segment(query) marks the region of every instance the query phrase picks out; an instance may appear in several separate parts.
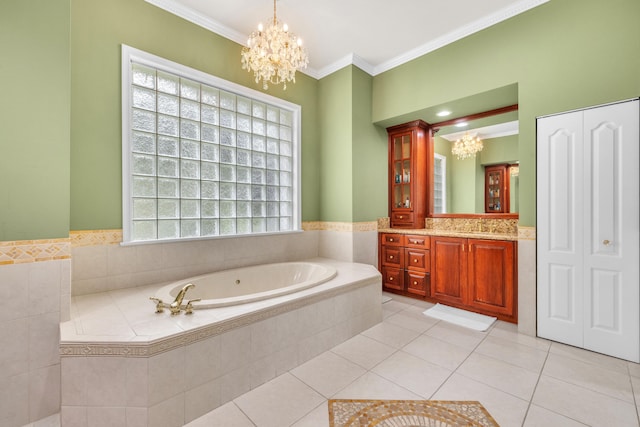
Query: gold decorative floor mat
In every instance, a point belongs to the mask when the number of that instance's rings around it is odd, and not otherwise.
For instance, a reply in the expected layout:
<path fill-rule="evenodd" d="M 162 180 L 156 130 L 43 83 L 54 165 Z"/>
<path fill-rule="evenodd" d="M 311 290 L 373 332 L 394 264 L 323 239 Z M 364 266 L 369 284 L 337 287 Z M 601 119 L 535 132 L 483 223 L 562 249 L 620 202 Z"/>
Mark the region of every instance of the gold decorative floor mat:
<path fill-rule="evenodd" d="M 476 401 L 444 401 L 422 400 L 369 400 L 331 399 L 328 403 L 329 411 L 330 427 L 449 427 L 474 426 L 491 427 L 500 427 L 497 423 L 481 404 Z"/>

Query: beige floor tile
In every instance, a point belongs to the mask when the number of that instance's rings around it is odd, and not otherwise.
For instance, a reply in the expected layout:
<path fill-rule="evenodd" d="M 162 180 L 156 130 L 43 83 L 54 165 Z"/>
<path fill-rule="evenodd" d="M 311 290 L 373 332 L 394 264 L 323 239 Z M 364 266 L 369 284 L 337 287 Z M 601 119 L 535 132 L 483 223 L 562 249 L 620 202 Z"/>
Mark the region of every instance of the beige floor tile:
<path fill-rule="evenodd" d="M 333 348 L 331 351 L 369 370 L 398 350 L 395 348 L 363 335 L 358 335 L 345 342 Z"/>
<path fill-rule="evenodd" d="M 591 426 L 622 426 L 629 427 L 638 426 L 638 417 L 635 405 L 553 378 L 543 375 L 540 379 L 532 400 L 534 404 Z"/>
<path fill-rule="evenodd" d="M 458 368 L 471 352 L 471 350 L 425 335 L 421 335 L 413 341 L 406 345 L 402 350 L 408 353 L 427 361 L 445 368 L 452 371 Z"/>
<path fill-rule="evenodd" d="M 561 415 L 543 408 L 535 405 L 531 405 L 528 411 L 523 427 L 584 427 L 584 424 Z"/>
<path fill-rule="evenodd" d="M 518 366 L 538 374 L 540 373 L 548 354 L 546 351 L 541 351 L 523 344 L 513 341 L 496 337 L 490 335 L 477 347 L 476 352 L 482 354 L 501 360 L 513 365 Z"/>
<path fill-rule="evenodd" d="M 551 341 L 544 339 L 519 333 L 518 330 L 518 325 L 501 321 L 497 321 L 494 326 L 489 332 L 489 336 L 505 339 L 543 351 L 547 352 L 551 345 Z"/>
<path fill-rule="evenodd" d="M 405 328 L 384 322 L 383 322 L 371 328 L 366 330 L 361 334 L 398 349 L 406 345 L 420 335 L 419 333 Z"/>
<path fill-rule="evenodd" d="M 399 351 L 375 367 L 372 371 L 381 376 L 421 396 L 426 399 L 430 398 L 452 373 L 451 371 L 439 366 L 430 363 L 413 355 Z"/>
<path fill-rule="evenodd" d="M 329 427 L 329 422 L 328 403 L 329 402 L 325 401 L 308 414 L 291 426 L 294 427 Z"/>
<path fill-rule="evenodd" d="M 474 380 L 455 373 L 445 383 L 432 398 L 434 400 L 466 400 L 479 401 L 498 423 L 502 427 L 521 427 L 528 407 L 528 402 L 509 394 Z"/>
<path fill-rule="evenodd" d="M 330 351 L 328 351 L 290 371 L 297 378 L 327 398 L 328 398 L 364 374 L 366 370 L 360 366 Z"/>
<path fill-rule="evenodd" d="M 414 310 L 405 310 L 390 316 L 384 320 L 385 323 L 389 323 L 395 325 L 421 333 L 423 333 L 438 323 L 438 320 L 420 314 L 422 317 L 413 314 Z"/>
<path fill-rule="evenodd" d="M 332 398 L 339 399 L 396 399 L 419 400 L 423 399 L 420 395 L 413 393 L 406 389 L 372 372 L 368 372 L 342 390 L 335 394 Z"/>
<path fill-rule="evenodd" d="M 548 358 L 544 368 L 542 374 L 548 376 L 604 394 L 630 403 L 634 402 L 633 392 L 629 375 L 622 374 L 592 364 L 561 356 L 551 353 Z"/>
<path fill-rule="evenodd" d="M 425 332 L 426 335 L 448 342 L 452 344 L 472 350 L 476 348 L 481 341 L 487 336 L 487 332 L 479 332 L 442 321 Z"/>
<path fill-rule="evenodd" d="M 538 379 L 538 375 L 523 368 L 512 365 L 500 360 L 477 353 L 473 353 L 465 361 L 456 372 L 457 373 L 513 395 L 528 402 L 531 398 Z"/>
<path fill-rule="evenodd" d="M 238 427 L 254 427 L 254 425 L 249 419 L 232 401 L 200 417 L 185 425 L 185 427 L 209 427 L 213 426 Z"/>
<path fill-rule="evenodd" d="M 289 426 L 313 410 L 325 400 L 321 395 L 289 373 L 286 373 L 255 389 L 237 398 L 234 402 L 249 418 L 255 424 L 262 427 L 278 427 Z"/>
<path fill-rule="evenodd" d="M 550 348 L 550 353 L 589 363 L 624 374 L 628 374 L 627 362 L 623 360 L 594 352 L 584 349 L 574 347 L 557 342 L 553 342 Z"/>
<path fill-rule="evenodd" d="M 640 364 L 632 362 L 627 362 L 627 366 L 630 374 L 631 376 L 640 378 Z"/>

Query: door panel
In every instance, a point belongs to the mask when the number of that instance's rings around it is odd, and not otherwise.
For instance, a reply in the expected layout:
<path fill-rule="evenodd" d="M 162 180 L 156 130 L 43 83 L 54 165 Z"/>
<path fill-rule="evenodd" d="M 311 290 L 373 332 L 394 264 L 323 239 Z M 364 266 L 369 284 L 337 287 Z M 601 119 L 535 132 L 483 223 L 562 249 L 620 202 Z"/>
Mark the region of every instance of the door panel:
<path fill-rule="evenodd" d="M 640 354 L 640 301 L 639 282 L 640 246 L 639 205 L 640 185 L 639 162 L 640 152 L 638 148 L 640 139 L 638 122 L 640 113 L 637 100 L 584 111 L 585 164 L 591 167 L 591 178 L 584 181 L 588 185 L 584 202 L 584 235 L 588 236 L 584 251 L 585 277 L 590 277 L 590 285 L 585 293 L 585 315 L 584 348 L 639 362 Z"/>
<path fill-rule="evenodd" d="M 537 241 L 538 249 L 537 272 L 538 284 L 537 288 L 538 300 L 538 336 L 582 347 L 583 339 L 583 293 L 582 263 L 583 229 L 581 212 L 583 208 L 583 156 L 581 146 L 583 137 L 582 112 L 575 112 L 562 115 L 542 118 L 537 121 L 538 145 L 537 172 Z"/>
<path fill-rule="evenodd" d="M 509 315 L 513 313 L 515 280 L 514 263 L 515 250 L 513 242 L 486 240 L 469 239 L 469 275 L 468 280 L 470 305 L 483 311 L 483 312 Z"/>
<path fill-rule="evenodd" d="M 466 239 L 438 237 L 432 237 L 431 248 L 431 252 L 432 260 L 431 264 L 433 276 L 431 280 L 431 296 L 438 299 L 444 303 L 465 304 L 467 299 L 463 292 L 466 287 L 467 277 L 467 269 L 460 266 L 467 266 L 467 252 L 465 251 Z"/>

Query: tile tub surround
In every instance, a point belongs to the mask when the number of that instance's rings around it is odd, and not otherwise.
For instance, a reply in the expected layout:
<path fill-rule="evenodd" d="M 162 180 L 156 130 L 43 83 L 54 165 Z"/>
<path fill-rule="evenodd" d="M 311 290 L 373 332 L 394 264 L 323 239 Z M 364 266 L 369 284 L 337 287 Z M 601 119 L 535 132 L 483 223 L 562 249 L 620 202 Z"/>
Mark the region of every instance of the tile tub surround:
<path fill-rule="evenodd" d="M 0 313 L 0 385 L 0 427 L 19 427 L 59 412 L 60 396 L 59 322 L 69 318 L 70 259 L 42 260 L 43 254 L 32 250 L 31 255 L 36 255 L 31 262 L 25 260 L 28 251 L 10 251 L 18 262 L 0 265 L 0 299 L 6 303 Z M 22 247 L 52 247 L 50 241 L 34 241 Z M 59 241 L 52 246 L 59 247 Z"/>
<path fill-rule="evenodd" d="M 63 427 L 79 425 L 91 427 L 112 419 L 113 425 L 132 426 L 180 426 L 307 361 L 381 321 L 381 277 L 373 266 L 315 258 L 311 261 L 329 263 L 338 269 L 338 275 L 330 281 L 300 293 L 239 306 L 196 311 L 193 316 L 170 316 L 167 312 L 156 315 L 152 301 L 147 300 L 160 285 L 113 291 L 72 298 L 71 320 L 61 324 L 61 422 Z"/>
<path fill-rule="evenodd" d="M 241 236 L 232 238 L 217 238 L 177 242 L 156 242 L 152 244 L 135 244 L 122 246 L 122 230 L 106 230 L 72 231 L 70 235 L 72 263 L 72 295 L 84 295 L 157 283 L 161 281 L 175 280 L 221 270 L 258 264 L 298 260 L 316 257 L 324 257 L 349 262 L 358 262 L 376 265 L 377 232 L 376 221 L 354 223 L 332 222 L 302 222 L 303 231 L 278 235 Z"/>

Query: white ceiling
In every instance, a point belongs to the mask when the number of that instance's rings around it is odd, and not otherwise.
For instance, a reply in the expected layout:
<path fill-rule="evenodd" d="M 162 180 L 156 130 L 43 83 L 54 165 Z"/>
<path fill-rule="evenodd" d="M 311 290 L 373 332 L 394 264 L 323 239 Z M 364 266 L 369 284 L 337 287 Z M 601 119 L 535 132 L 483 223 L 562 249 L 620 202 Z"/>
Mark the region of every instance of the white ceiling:
<path fill-rule="evenodd" d="M 302 38 L 310 59 L 309 67 L 302 72 L 316 78 L 321 78 L 349 64 L 354 64 L 370 74 L 375 75 L 495 24 L 544 3 L 550 0 L 299 0 L 277 0 L 277 18 L 288 24 L 291 31 Z M 146 1 L 243 45 L 251 32 L 256 29 L 259 22 L 265 22 L 273 16 L 273 0 L 147 0 Z"/>

